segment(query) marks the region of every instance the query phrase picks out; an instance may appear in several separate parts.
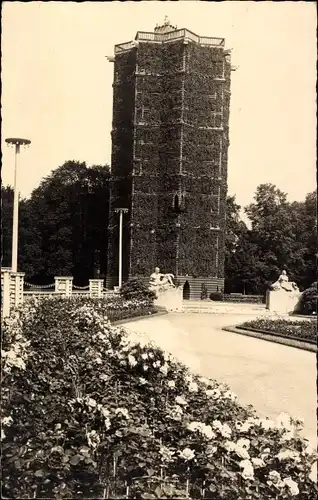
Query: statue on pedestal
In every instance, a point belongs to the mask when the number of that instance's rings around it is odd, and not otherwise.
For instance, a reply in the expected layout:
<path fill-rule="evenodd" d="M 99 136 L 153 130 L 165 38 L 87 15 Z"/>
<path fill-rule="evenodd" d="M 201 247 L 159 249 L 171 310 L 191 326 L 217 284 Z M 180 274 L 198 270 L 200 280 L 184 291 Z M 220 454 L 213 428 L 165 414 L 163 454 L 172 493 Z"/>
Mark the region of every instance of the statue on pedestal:
<path fill-rule="evenodd" d="M 176 286 L 173 281 L 174 275 L 170 273 L 168 274 L 164 274 L 160 273 L 160 269 L 156 266 L 154 273 L 151 274 L 149 282 L 149 290 L 154 291 L 156 295 L 155 305 L 163 307 L 168 311 L 182 311 L 182 289 Z"/>
<path fill-rule="evenodd" d="M 294 292 L 299 293 L 299 289 L 296 283 L 294 282 L 289 282 L 289 279 L 285 270 L 283 270 L 277 281 L 271 285 L 271 289 L 274 291 L 279 291 Z"/>
<path fill-rule="evenodd" d="M 170 288 L 175 288 L 175 286 L 173 282 L 174 275 L 172 274 L 164 274 L 160 273 L 160 269 L 156 266 L 154 273 L 151 274 L 149 282 L 149 286 L 150 290 L 157 292 L 166 290 Z"/>

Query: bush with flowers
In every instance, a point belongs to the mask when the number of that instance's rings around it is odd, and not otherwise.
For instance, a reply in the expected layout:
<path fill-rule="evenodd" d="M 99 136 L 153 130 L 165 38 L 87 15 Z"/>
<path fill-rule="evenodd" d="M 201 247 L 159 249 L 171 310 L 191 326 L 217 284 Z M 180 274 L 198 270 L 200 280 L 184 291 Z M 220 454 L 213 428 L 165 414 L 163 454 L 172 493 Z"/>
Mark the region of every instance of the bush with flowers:
<path fill-rule="evenodd" d="M 275 420 L 259 418 L 252 408 L 240 405 L 235 395 L 226 387 L 212 380 L 194 375 L 172 356 L 140 336 L 128 333 L 123 328 L 111 326 L 102 307 L 92 302 L 76 308 L 70 299 L 45 299 L 26 303 L 3 323 L 2 361 L 2 496 L 13 498 L 202 498 L 234 500 L 247 499 L 315 499 L 318 491 L 313 472 L 317 456 L 309 443 L 298 434 L 302 424 L 283 413 Z"/>

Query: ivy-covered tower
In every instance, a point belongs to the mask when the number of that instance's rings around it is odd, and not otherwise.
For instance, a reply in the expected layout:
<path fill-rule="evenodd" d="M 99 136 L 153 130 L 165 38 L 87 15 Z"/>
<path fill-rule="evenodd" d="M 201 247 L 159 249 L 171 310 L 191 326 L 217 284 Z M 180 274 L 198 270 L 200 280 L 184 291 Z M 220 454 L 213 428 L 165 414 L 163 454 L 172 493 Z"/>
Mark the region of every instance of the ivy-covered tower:
<path fill-rule="evenodd" d="M 118 284 L 118 260 L 119 218 L 115 208 L 129 208 L 123 223 L 123 280 L 132 277 L 148 278 L 158 265 L 162 272 L 173 273 L 184 288 L 184 298 L 199 298 L 204 287 L 209 293 L 224 288 L 224 252 L 225 208 L 227 189 L 227 159 L 229 140 L 229 112 L 231 67 L 229 51 L 224 48 L 224 39 L 198 36 L 187 29 L 176 29 L 167 20 L 163 26 L 157 26 L 153 32 L 138 32 L 134 41 L 116 45 L 114 58 L 109 58 L 114 64 L 112 145 L 109 236 L 107 286 L 111 287 Z"/>

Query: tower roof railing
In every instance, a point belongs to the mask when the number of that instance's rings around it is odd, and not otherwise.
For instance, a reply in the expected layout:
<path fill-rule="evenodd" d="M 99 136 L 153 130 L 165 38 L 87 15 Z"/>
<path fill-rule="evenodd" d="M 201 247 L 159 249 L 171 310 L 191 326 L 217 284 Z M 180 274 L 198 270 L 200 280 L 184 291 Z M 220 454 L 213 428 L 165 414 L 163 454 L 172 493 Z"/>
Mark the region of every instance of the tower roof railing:
<path fill-rule="evenodd" d="M 136 41 L 145 42 L 163 43 L 169 41 L 181 39 L 191 40 L 201 45 L 215 47 L 224 47 L 225 43 L 225 39 L 216 37 L 201 37 L 197 35 L 191 31 L 187 29 L 179 29 L 164 33 L 154 32 L 142 32 L 140 31 L 136 33 L 135 41 L 132 41 L 120 44 L 115 45 L 115 55 L 120 53 L 131 49 L 136 46 Z"/>

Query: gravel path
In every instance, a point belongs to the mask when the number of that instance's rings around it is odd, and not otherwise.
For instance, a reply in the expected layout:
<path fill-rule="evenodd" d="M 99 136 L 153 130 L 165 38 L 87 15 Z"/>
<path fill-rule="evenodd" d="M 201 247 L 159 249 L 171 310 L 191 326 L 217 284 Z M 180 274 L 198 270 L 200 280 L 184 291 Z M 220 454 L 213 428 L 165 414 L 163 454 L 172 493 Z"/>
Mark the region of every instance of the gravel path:
<path fill-rule="evenodd" d="M 220 328 L 226 326 L 235 325 L 252 318 L 235 315 L 200 314 L 196 313 L 172 313 L 165 316 L 140 320 L 126 325 L 129 330 L 143 332 L 163 348 L 168 350 L 197 373 L 228 384 L 243 404 L 252 404 L 262 416 L 276 417 L 281 411 L 288 412 L 291 416 L 304 418 L 305 422 L 304 435 L 316 444 L 317 427 L 316 420 L 316 357 L 314 353 L 224 331 Z"/>

